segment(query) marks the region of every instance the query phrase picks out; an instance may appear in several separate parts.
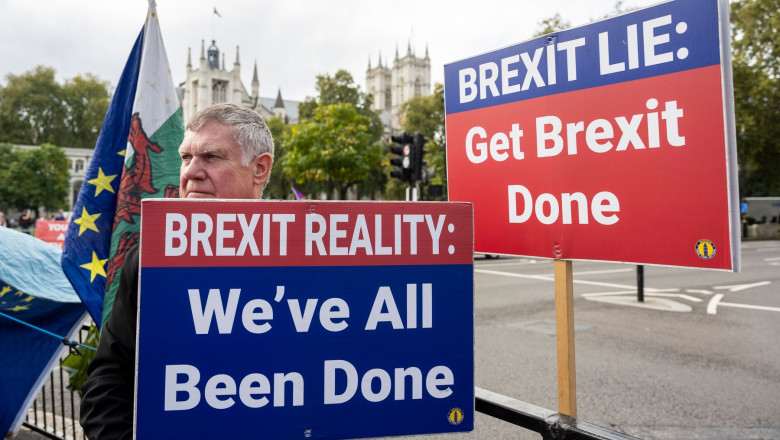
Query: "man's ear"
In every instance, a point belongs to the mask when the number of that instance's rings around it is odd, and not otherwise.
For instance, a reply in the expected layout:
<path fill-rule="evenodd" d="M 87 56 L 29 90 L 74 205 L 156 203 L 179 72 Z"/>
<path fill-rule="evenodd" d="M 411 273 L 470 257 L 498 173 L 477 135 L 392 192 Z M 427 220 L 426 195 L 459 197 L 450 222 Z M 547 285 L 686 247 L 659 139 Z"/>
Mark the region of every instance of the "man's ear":
<path fill-rule="evenodd" d="M 273 163 L 273 158 L 270 153 L 264 153 L 255 157 L 252 163 L 254 168 L 254 180 L 255 184 L 260 186 L 264 185 L 266 181 L 270 178 L 271 171 Z"/>

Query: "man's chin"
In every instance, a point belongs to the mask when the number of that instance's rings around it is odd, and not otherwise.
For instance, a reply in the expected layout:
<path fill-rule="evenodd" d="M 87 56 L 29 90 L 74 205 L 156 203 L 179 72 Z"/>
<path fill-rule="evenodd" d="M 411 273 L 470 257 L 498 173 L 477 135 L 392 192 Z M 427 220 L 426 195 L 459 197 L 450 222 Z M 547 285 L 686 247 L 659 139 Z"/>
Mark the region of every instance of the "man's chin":
<path fill-rule="evenodd" d="M 217 197 L 213 194 L 209 193 L 193 192 L 188 192 L 185 198 L 188 199 L 208 199 L 215 198 Z"/>

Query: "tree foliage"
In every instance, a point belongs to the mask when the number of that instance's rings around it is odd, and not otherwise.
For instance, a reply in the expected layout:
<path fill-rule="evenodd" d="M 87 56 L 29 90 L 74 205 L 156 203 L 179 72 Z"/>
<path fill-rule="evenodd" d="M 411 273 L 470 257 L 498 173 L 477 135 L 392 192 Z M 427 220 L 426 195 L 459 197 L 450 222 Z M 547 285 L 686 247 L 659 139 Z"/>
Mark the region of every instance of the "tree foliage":
<path fill-rule="evenodd" d="M 776 0 L 743 0 L 731 3 L 732 54 L 736 124 L 740 167 L 740 196 L 780 196 L 780 40 L 775 36 L 780 26 L 780 2 Z"/>
<path fill-rule="evenodd" d="M 345 199 L 348 188 L 353 184 L 364 181 L 372 170 L 376 169 L 381 158 L 381 148 L 374 140 L 370 131 L 371 119 L 362 114 L 350 103 L 339 103 L 330 105 L 318 105 L 309 118 L 292 127 L 291 133 L 285 143 L 286 155 L 284 162 L 284 170 L 300 184 L 309 185 L 314 182 L 326 183 L 338 190 L 341 199 Z M 311 190 L 311 186 L 304 186 L 305 189 Z"/>
<path fill-rule="evenodd" d="M 350 73 L 343 69 L 336 72 L 333 76 L 327 75 L 318 75 L 316 89 L 318 94 L 316 98 L 307 97 L 305 101 L 299 104 L 299 119 L 303 120 L 312 118 L 318 106 L 327 106 L 342 103 L 350 104 L 356 109 L 358 113 L 370 119 L 369 131 L 375 141 L 380 139 L 383 129 L 378 113 L 371 109 L 373 102 L 373 96 L 362 92 Z"/>
<path fill-rule="evenodd" d="M 274 149 L 274 162 L 270 180 L 265 193 L 267 198 L 276 199 L 287 199 L 294 198 L 292 191 L 292 187 L 295 181 L 283 170 L 286 159 L 286 149 L 285 144 L 292 130 L 292 126 L 285 122 L 284 118 L 276 116 L 266 120 L 266 122 L 273 136 L 275 148 Z"/>
<path fill-rule="evenodd" d="M 14 150 L 9 144 L 1 144 L 0 149 L 0 179 L 3 183 L 0 187 L 0 203 L 4 202 L 17 209 L 45 207 L 49 211 L 66 207 L 69 187 L 68 159 L 62 149 L 50 144 L 44 144 L 39 148 L 27 150 Z"/>
<path fill-rule="evenodd" d="M 19 144 L 38 145 L 44 143 L 50 143 L 65 146 L 93 148 L 98 135 L 109 103 L 108 84 L 89 74 L 72 78 L 61 85 L 55 81 L 55 70 L 49 67 L 39 66 L 32 70 L 20 75 L 8 74 L 6 87 L 0 87 L 0 141 Z"/>
<path fill-rule="evenodd" d="M 537 23 L 537 28 L 534 34 L 535 37 L 545 35 L 565 29 L 571 27 L 571 23 L 567 20 L 562 17 L 559 12 L 556 12 L 554 16 L 544 19 Z"/>
<path fill-rule="evenodd" d="M 316 89 L 318 94 L 316 98 L 309 97 L 299 105 L 299 123 L 293 127 L 283 146 L 284 156 L 280 162 L 285 173 L 290 175 L 305 193 L 314 194 L 322 192 L 331 193 L 334 189 L 339 191 L 340 198 L 344 199 L 348 188 L 360 181 L 357 189 L 360 195 L 371 197 L 378 190 L 383 190 L 387 180 L 381 165 L 381 151 L 378 143 L 384 130 L 377 112 L 371 109 L 373 98 L 361 91 L 349 72 L 340 69 L 333 75 L 317 75 Z M 322 139 L 315 138 L 322 135 Z"/>
<path fill-rule="evenodd" d="M 445 123 L 444 92 L 442 84 L 436 83 L 432 95 L 424 96 L 416 96 L 408 100 L 402 105 L 403 121 L 403 130 L 409 133 L 421 133 L 430 140 L 425 146 L 428 151 L 424 159 L 428 162 L 428 171 L 433 173 L 430 184 L 446 186 L 446 146 Z"/>

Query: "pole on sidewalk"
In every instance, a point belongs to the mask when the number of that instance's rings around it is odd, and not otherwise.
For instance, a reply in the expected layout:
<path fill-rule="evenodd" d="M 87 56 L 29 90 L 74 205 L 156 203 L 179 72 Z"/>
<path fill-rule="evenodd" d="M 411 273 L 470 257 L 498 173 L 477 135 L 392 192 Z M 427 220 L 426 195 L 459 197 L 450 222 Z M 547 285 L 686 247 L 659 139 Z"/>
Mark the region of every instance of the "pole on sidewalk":
<path fill-rule="evenodd" d="M 639 303 L 644 302 L 644 265 L 637 265 L 637 299 Z"/>

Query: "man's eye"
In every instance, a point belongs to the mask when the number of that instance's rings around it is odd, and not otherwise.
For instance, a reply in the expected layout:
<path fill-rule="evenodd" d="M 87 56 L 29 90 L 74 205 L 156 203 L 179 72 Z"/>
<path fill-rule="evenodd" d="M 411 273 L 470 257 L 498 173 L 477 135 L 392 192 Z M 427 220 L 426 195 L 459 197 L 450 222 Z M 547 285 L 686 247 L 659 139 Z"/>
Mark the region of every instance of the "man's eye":
<path fill-rule="evenodd" d="M 185 161 L 189 161 L 191 159 L 191 155 L 187 154 L 182 154 L 181 157 L 182 160 Z"/>
<path fill-rule="evenodd" d="M 220 157 L 214 154 L 210 154 L 206 156 L 208 157 L 206 158 L 211 159 L 216 159 Z"/>

